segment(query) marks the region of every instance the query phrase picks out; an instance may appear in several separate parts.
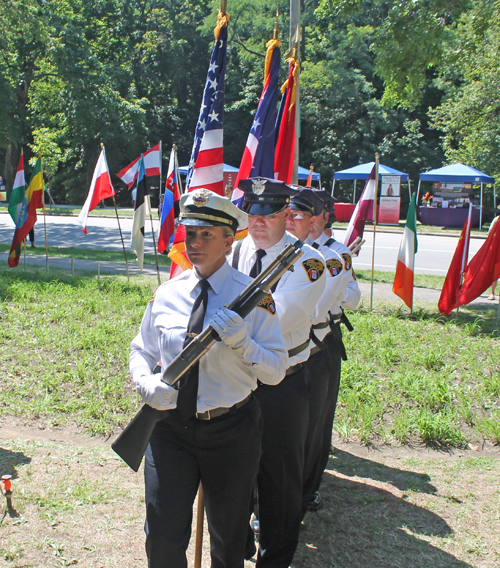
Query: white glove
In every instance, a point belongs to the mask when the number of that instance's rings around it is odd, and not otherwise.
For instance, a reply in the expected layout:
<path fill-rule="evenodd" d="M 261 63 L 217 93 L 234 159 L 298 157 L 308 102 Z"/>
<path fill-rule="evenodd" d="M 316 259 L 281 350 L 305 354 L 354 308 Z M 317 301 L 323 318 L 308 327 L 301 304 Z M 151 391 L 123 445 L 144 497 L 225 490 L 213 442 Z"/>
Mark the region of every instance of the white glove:
<path fill-rule="evenodd" d="M 222 341 L 230 348 L 244 351 L 249 342 L 247 322 L 236 313 L 224 307 L 217 312 L 211 324 L 212 326 L 219 335 Z"/>
<path fill-rule="evenodd" d="M 133 378 L 136 387 L 136 391 L 140 396 L 144 403 L 158 410 L 167 410 L 175 408 L 177 403 L 178 391 L 169 385 L 161 381 L 162 374 L 152 374 Z"/>

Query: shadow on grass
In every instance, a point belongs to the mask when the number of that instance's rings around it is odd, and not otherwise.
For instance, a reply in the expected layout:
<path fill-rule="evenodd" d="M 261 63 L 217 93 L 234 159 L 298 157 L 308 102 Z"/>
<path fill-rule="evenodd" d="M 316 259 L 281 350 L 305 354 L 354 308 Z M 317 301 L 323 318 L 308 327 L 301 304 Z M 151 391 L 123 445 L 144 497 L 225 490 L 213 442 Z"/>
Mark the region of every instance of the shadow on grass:
<path fill-rule="evenodd" d="M 473 568 L 468 564 L 428 542 L 434 538 L 444 538 L 453 536 L 453 530 L 440 516 L 429 510 L 410 503 L 403 498 L 397 497 L 390 492 L 370 484 L 370 480 L 389 482 L 403 491 L 410 490 L 433 494 L 437 489 L 431 485 L 427 475 L 392 468 L 336 450 L 337 459 L 330 461 L 330 466 L 345 475 L 357 475 L 365 477 L 366 481 L 344 479 L 325 473 L 321 489 L 323 507 L 316 513 L 308 513 L 293 566 L 297 568 L 416 568 Z"/>
<path fill-rule="evenodd" d="M 32 459 L 21 452 L 17 452 L 4 448 L 0 446 L 0 477 L 3 475 L 11 475 L 12 479 L 16 479 L 17 475 L 16 466 L 21 465 L 29 464 Z"/>
<path fill-rule="evenodd" d="M 484 306 L 472 304 L 460 308 L 460 313 L 457 315 L 455 310 L 450 316 L 443 315 L 438 312 L 429 310 L 423 308 L 419 308 L 410 313 L 407 308 L 402 306 L 395 308 L 384 306 L 383 313 L 387 315 L 391 315 L 400 319 L 408 319 L 412 321 L 424 321 L 442 325 L 443 327 L 450 326 L 463 329 L 469 336 L 487 336 L 500 337 L 500 323 L 497 325 L 497 308 L 492 306 Z M 368 309 L 361 309 L 362 313 L 370 313 Z"/>
<path fill-rule="evenodd" d="M 436 493 L 437 489 L 429 483 L 431 478 L 426 474 L 418 473 L 389 467 L 385 465 L 369 460 L 355 456 L 347 452 L 335 448 L 334 459 L 330 458 L 328 468 L 350 477 L 358 476 L 378 481 L 387 482 L 402 491 L 406 491 L 410 490 L 430 494 Z"/>

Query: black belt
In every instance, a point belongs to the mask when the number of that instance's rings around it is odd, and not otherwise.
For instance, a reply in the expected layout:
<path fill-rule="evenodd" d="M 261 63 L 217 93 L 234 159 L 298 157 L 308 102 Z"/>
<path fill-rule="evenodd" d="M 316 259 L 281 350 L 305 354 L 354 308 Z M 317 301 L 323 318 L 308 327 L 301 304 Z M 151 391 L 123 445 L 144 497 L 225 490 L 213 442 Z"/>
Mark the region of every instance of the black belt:
<path fill-rule="evenodd" d="M 211 410 L 206 411 L 202 413 L 196 413 L 195 418 L 199 420 L 210 420 L 219 417 L 232 411 L 238 409 L 242 407 L 248 403 L 251 397 L 251 394 L 241 401 L 235 404 L 231 407 L 225 408 L 222 407 Z"/>
<path fill-rule="evenodd" d="M 289 350 L 288 351 L 288 355 L 290 358 L 300 353 L 306 349 L 308 347 L 310 339 L 308 339 L 303 343 L 296 347 Z"/>
<path fill-rule="evenodd" d="M 285 377 L 289 376 L 300 370 L 303 366 L 302 362 L 297 364 L 290 367 L 286 370 Z"/>

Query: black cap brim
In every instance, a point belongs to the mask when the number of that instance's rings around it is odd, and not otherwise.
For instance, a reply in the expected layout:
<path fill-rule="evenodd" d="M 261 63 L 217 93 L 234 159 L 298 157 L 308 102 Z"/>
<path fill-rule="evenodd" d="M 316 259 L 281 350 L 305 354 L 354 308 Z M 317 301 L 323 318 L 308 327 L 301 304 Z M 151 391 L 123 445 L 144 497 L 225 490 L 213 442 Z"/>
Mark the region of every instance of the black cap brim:
<path fill-rule="evenodd" d="M 242 205 L 242 210 L 249 215 L 254 216 L 265 216 L 277 213 L 285 209 L 288 205 L 288 203 L 283 204 L 283 202 L 272 202 L 263 201 L 259 202 L 247 202 Z"/>

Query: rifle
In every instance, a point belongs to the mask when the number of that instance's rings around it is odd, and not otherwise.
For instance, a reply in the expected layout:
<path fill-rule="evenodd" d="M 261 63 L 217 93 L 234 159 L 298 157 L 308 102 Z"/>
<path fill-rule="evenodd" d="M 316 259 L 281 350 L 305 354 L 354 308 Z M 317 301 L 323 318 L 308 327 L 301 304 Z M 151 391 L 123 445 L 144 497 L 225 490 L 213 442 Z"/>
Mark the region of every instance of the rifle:
<path fill-rule="evenodd" d="M 255 308 L 282 276 L 296 261 L 303 253 L 301 249 L 304 243 L 298 239 L 294 244 L 287 245 L 271 264 L 264 270 L 226 307 L 235 312 L 244 318 Z M 140 465 L 148 443 L 156 423 L 165 417 L 169 410 L 158 410 L 145 404 L 113 443 L 112 448 L 134 471 L 138 471 Z M 209 325 L 183 349 L 179 355 L 173 360 L 163 372 L 162 381 L 172 386 L 220 339 L 216 331 Z"/>

